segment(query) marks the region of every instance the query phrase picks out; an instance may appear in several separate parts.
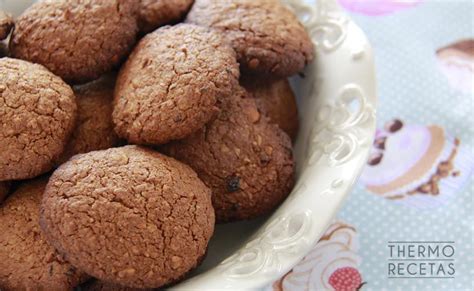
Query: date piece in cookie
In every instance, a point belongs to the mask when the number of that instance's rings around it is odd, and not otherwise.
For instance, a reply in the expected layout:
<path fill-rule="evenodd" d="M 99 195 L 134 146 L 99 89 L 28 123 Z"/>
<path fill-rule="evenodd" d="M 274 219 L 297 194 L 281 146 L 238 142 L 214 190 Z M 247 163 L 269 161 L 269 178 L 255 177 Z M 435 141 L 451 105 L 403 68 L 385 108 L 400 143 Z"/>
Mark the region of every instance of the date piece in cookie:
<path fill-rule="evenodd" d="M 69 83 L 83 83 L 96 79 L 120 64 L 130 51 L 135 43 L 137 31 L 136 8 L 136 1 L 124 0 L 57 0 L 53 1 L 38 1 L 27 9 L 16 21 L 16 27 L 12 35 L 10 43 L 10 53 L 15 57 L 43 65 Z"/>
<path fill-rule="evenodd" d="M 134 144 L 162 144 L 174 140 L 183 138 L 200 129 L 218 112 L 217 102 L 231 95 L 234 87 L 238 84 L 239 71 L 234 51 L 226 43 L 219 33 L 212 31 L 208 28 L 187 24 L 163 27 L 149 34 L 142 39 L 120 72 L 116 85 L 113 118 L 115 125 L 115 129 L 119 136 Z"/>
<path fill-rule="evenodd" d="M 238 58 L 243 70 L 259 73 L 270 74 L 282 77 L 290 76 L 301 71 L 313 58 L 313 45 L 305 29 L 292 12 L 277 0 L 196 0 L 187 17 L 187 22 L 214 28 L 223 32 L 224 36 L 229 40 L 236 51 Z"/>
<path fill-rule="evenodd" d="M 253 218 L 270 212 L 286 198 L 293 186 L 294 165 L 290 138 L 276 125 L 270 124 L 268 118 L 258 112 L 254 98 L 249 98 L 247 92 L 240 87 L 232 97 L 222 104 L 222 110 L 217 118 L 200 131 L 185 139 L 163 146 L 164 152 L 191 166 L 203 181 L 212 191 L 213 204 L 218 222 L 226 222 Z"/>
<path fill-rule="evenodd" d="M 193 4 L 194 0 L 140 0 L 140 4 L 138 12 L 138 23 L 141 32 L 148 33 L 163 25 L 175 23 L 182 20 Z"/>
<path fill-rule="evenodd" d="M 241 79 L 241 83 L 245 88 L 255 99 L 258 109 L 270 118 L 271 122 L 276 124 L 283 130 L 294 140 L 297 134 L 299 125 L 297 104 L 296 99 L 290 84 L 287 79 L 273 80 L 251 76 L 247 76 Z"/>
<path fill-rule="evenodd" d="M 76 103 L 74 94 L 70 86 L 42 66 L 17 59 L 1 58 L 0 63 L 0 181 L 26 179 L 35 177 L 52 169 L 54 163 L 62 153 L 68 138 L 73 129 L 76 115 Z"/>
<path fill-rule="evenodd" d="M 143 147 L 127 146 L 77 155 L 61 166 L 54 172 L 47 186 L 42 204 L 40 224 L 49 242 L 73 264 L 96 278 L 115 284 L 137 288 L 156 288 L 180 279 L 189 271 L 197 267 L 206 251 L 208 242 L 214 230 L 214 212 L 212 206 L 210 191 L 191 168 L 174 159 Z"/>
<path fill-rule="evenodd" d="M 43 178 L 27 182 L 20 186 L 0 207 L 0 289 L 5 291 L 14 290 L 71 290 L 89 277 L 84 273 L 79 271 L 66 261 L 47 243 L 40 229 L 39 220 L 39 209 L 44 190 L 48 179 Z"/>

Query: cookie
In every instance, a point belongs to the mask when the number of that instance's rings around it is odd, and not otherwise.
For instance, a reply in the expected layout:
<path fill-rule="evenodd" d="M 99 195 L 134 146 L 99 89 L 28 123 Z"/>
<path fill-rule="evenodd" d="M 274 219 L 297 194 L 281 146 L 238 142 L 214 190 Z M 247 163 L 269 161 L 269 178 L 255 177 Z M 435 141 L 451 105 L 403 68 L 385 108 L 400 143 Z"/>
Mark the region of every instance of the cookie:
<path fill-rule="evenodd" d="M 0 58 L 0 181 L 26 179 L 35 177 L 52 169 L 56 160 L 63 151 L 68 138 L 73 129 L 76 115 L 76 103 L 73 91 L 64 81 L 47 70 L 43 66 L 16 59 Z"/>
<path fill-rule="evenodd" d="M 81 290 L 86 291 L 150 291 L 154 289 L 145 289 L 133 288 L 117 285 L 98 280 L 88 283 L 81 287 Z"/>
<path fill-rule="evenodd" d="M 14 23 L 13 19 L 11 15 L 1 10 L 0 11 L 0 40 L 3 40 L 7 38 L 10 32 L 14 25 Z"/>
<path fill-rule="evenodd" d="M 10 187 L 10 183 L 8 182 L 0 182 L 0 203 L 2 203 L 5 199 L 9 193 Z"/>
<path fill-rule="evenodd" d="M 49 242 L 53 245 L 73 264 L 90 275 L 110 283 L 137 288 L 156 288 L 180 279 L 186 273 L 197 266 L 205 252 L 214 228 L 214 216 L 209 189 L 202 183 L 191 168 L 173 159 L 146 148 L 134 146 L 127 146 L 77 155 L 57 169 L 53 174 L 46 189 L 42 204 L 40 224 Z"/>
<path fill-rule="evenodd" d="M 191 166 L 203 181 L 212 191 L 213 204 L 218 222 L 224 222 L 255 218 L 271 211 L 284 200 L 292 188 L 294 181 L 294 165 L 292 153 L 291 142 L 288 136 L 274 124 L 270 124 L 267 118 L 259 113 L 253 98 L 249 98 L 244 89 L 238 89 L 231 98 L 222 104 L 222 111 L 214 121 L 198 132 L 185 139 L 171 143 L 162 147 L 164 152 Z"/>
<path fill-rule="evenodd" d="M 129 0 L 58 0 L 54 1 L 39 1 L 28 8 L 16 21 L 16 27 L 11 37 L 10 50 L 13 57 L 26 60 L 43 65 L 69 83 L 83 83 L 96 79 L 116 66 L 126 57 L 134 45 L 138 29 L 136 19 L 136 4 Z"/>
<path fill-rule="evenodd" d="M 287 79 L 273 80 L 251 76 L 247 76 L 241 79 L 241 83 L 245 88 L 255 99 L 258 109 L 266 115 L 267 115 L 272 123 L 275 123 L 283 130 L 294 140 L 298 132 L 299 123 L 296 99 L 290 84 Z"/>
<path fill-rule="evenodd" d="M 115 133 L 112 120 L 113 96 L 115 81 L 113 76 L 108 76 L 87 84 L 75 87 L 74 90 L 77 100 L 78 109 L 76 125 L 71 137 L 59 161 L 59 165 L 78 153 L 85 153 L 96 150 L 107 149 L 118 145 L 122 142 Z"/>
<path fill-rule="evenodd" d="M 0 289 L 5 290 L 70 290 L 84 281 L 88 276 L 79 271 L 67 262 L 47 243 L 40 229 L 39 222 L 39 209 L 44 189 L 47 183 L 47 179 L 44 178 L 24 183 L 0 206 Z"/>
<path fill-rule="evenodd" d="M 119 136 L 134 144 L 162 144 L 174 140 L 183 138 L 203 127 L 218 112 L 217 103 L 220 99 L 226 98 L 232 94 L 233 87 L 238 84 L 239 72 L 235 54 L 231 47 L 227 46 L 221 35 L 206 28 L 186 24 L 161 28 L 143 38 L 120 71 L 115 92 L 113 119 L 115 124 L 115 129 Z"/>
<path fill-rule="evenodd" d="M 138 24 L 141 32 L 148 33 L 163 25 L 175 23 L 184 18 L 185 15 L 189 10 L 195 0 L 140 0 L 140 6 L 138 12 Z"/>
<path fill-rule="evenodd" d="M 237 53 L 238 59 L 243 70 L 259 73 L 275 75 L 281 77 L 289 76 L 299 72 L 313 59 L 313 45 L 305 29 L 292 12 L 276 0 L 196 0 L 185 21 L 221 30 L 224 36 L 230 41 Z"/>

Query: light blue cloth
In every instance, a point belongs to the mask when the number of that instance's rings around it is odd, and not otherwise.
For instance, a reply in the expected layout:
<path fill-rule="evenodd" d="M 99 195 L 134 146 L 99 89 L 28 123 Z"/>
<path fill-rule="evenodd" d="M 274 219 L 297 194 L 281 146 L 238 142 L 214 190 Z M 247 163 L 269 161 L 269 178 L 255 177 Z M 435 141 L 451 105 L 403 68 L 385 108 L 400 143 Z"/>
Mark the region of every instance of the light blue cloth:
<path fill-rule="evenodd" d="M 387 12 L 388 5 L 396 6 L 395 1 L 356 1 L 340 0 L 355 20 L 367 34 L 375 50 L 379 88 L 378 127 L 383 130 L 385 124 L 394 119 L 403 120 L 403 126 L 426 129 L 430 124 L 444 129 L 448 143 L 452 145 L 454 136 L 461 141 L 454 162 L 454 171 L 459 171 L 459 176 L 449 178 L 450 182 L 441 187 L 438 195 L 415 194 L 422 199 L 410 204 L 402 200 L 390 200 L 371 192 L 367 187 L 367 180 L 376 180 L 386 174 L 381 171 L 360 181 L 338 215 L 338 220 L 352 228 L 344 231 L 359 243 L 352 244 L 344 255 L 336 248 L 333 254 L 324 253 L 334 258 L 315 259 L 322 244 L 327 244 L 329 240 L 320 242 L 310 254 L 282 280 L 274 284 L 272 289 L 301 290 L 332 289 L 339 284 L 329 280 L 336 269 L 346 266 L 358 269 L 360 279 L 346 270 L 339 270 L 359 282 L 365 282 L 360 290 L 474 290 L 473 207 L 474 183 L 472 178 L 474 134 L 474 102 L 472 77 L 474 73 L 473 20 L 474 3 L 468 0 L 446 1 L 405 1 L 419 4 Z M 455 250 L 454 254 L 445 261 L 439 261 L 443 256 L 434 256 L 432 262 L 446 266 L 451 262 L 454 270 L 453 278 L 421 278 L 408 274 L 407 278 L 389 278 L 389 263 L 404 263 L 405 267 L 412 261 L 392 261 L 389 244 L 401 245 L 448 246 Z M 444 74 L 443 61 L 454 51 L 465 62 L 460 66 L 471 73 L 471 81 L 464 80 L 464 90 L 450 83 L 449 78 L 457 78 Z M 470 59 L 454 48 L 443 55 L 437 55 L 437 50 L 466 39 L 471 39 Z M 388 243 L 394 241 L 445 242 L 443 243 Z M 421 259 L 418 255 L 411 272 L 420 267 Z M 393 148 L 383 150 L 385 155 L 397 155 Z M 414 140 L 421 137 L 415 132 L 410 138 Z M 391 2 L 381 9 L 376 9 L 377 2 L 379 6 Z M 366 7 L 368 2 L 374 2 L 374 7 Z M 417 150 L 405 147 L 404 151 Z M 420 186 L 424 181 L 420 178 Z"/>

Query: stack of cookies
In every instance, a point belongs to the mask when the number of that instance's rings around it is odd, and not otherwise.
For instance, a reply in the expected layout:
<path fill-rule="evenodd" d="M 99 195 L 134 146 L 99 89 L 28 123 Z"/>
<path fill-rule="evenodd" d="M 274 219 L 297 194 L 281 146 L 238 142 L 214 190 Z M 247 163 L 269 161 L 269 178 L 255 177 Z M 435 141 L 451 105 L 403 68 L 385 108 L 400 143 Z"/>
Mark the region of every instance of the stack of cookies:
<path fill-rule="evenodd" d="M 313 46 L 307 33 L 294 15 L 277 0 L 42 0 L 33 5 L 14 21 L 9 15 L 0 11 L 0 38 L 8 41 L 8 49 L 0 50 L 0 201 L 0 273 L 0 290 L 70 290 L 80 285 L 86 290 L 115 290 L 152 289 L 168 286 L 181 280 L 204 259 L 215 224 L 251 219 L 270 213 L 288 196 L 294 184 L 294 163 L 291 140 L 297 135 L 298 119 L 295 98 L 286 78 L 302 71 L 313 58 Z"/>

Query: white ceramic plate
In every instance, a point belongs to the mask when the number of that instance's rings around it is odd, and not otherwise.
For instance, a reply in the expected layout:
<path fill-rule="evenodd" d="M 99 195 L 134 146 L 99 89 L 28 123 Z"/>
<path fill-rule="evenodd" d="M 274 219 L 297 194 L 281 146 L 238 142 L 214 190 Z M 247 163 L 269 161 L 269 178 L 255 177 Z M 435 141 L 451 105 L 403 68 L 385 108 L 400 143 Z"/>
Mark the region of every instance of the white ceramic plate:
<path fill-rule="evenodd" d="M 271 216 L 248 222 L 219 225 L 209 247 L 209 252 L 202 266 L 195 270 L 190 278 L 174 287 L 175 289 L 200 290 L 244 290 L 261 288 L 282 276 L 303 258 L 324 232 L 357 179 L 366 161 L 375 130 L 376 86 L 372 50 L 364 34 L 348 17 L 333 0 L 319 0 L 317 5 L 312 0 L 283 0 L 296 13 L 311 35 L 316 47 L 316 60 L 307 67 L 303 77 L 293 77 L 292 84 L 298 96 L 301 127 L 295 147 L 295 155 L 297 163 L 297 184 L 290 196 Z M 34 1 L 28 0 L 0 0 L 0 8 L 17 14 Z"/>

